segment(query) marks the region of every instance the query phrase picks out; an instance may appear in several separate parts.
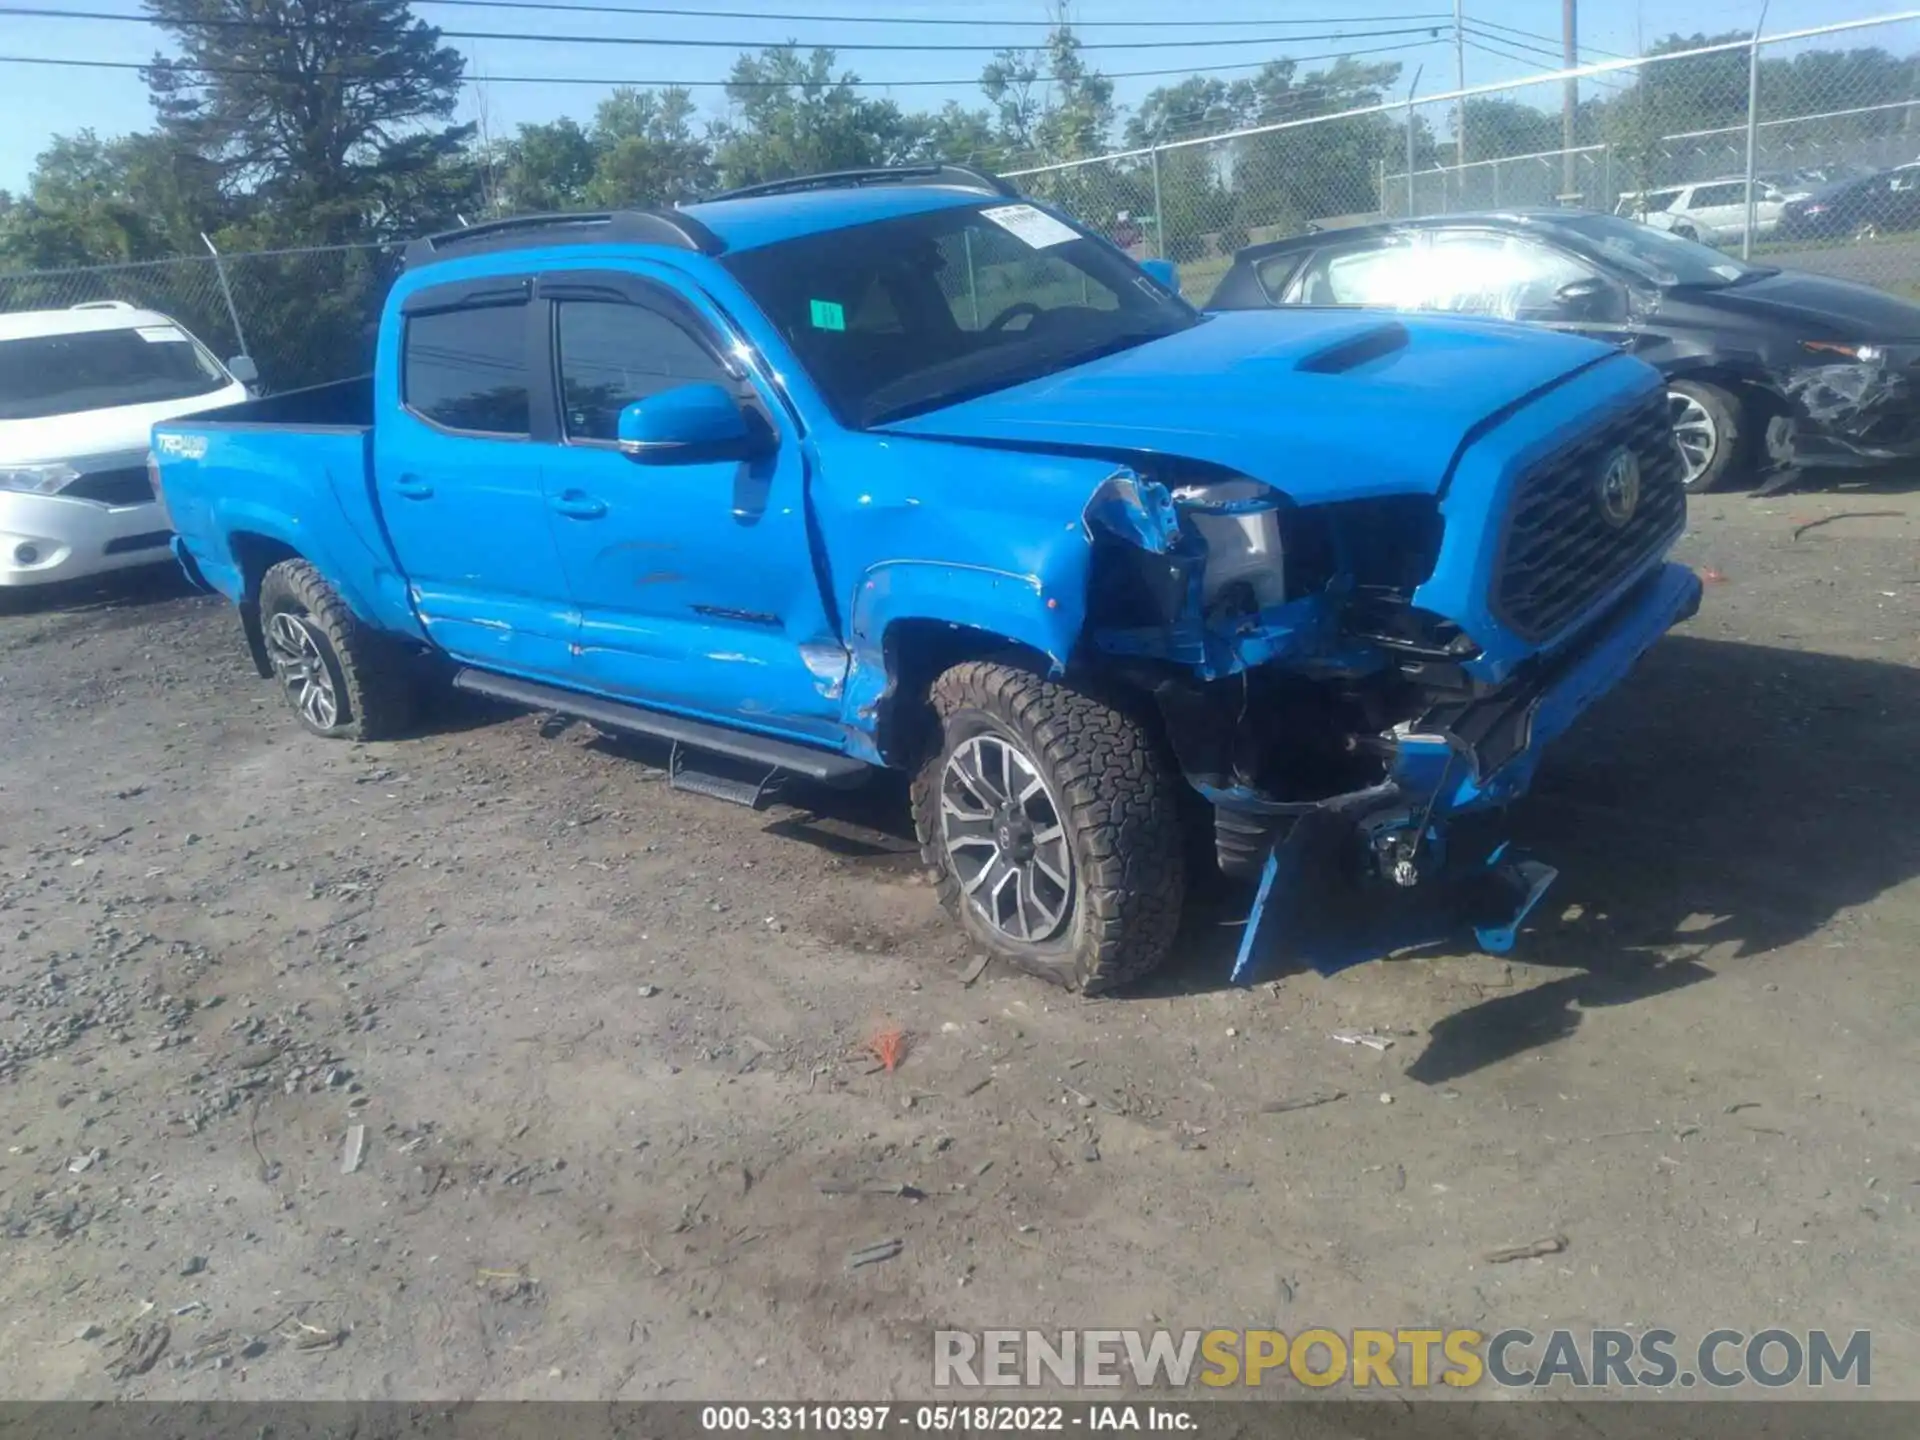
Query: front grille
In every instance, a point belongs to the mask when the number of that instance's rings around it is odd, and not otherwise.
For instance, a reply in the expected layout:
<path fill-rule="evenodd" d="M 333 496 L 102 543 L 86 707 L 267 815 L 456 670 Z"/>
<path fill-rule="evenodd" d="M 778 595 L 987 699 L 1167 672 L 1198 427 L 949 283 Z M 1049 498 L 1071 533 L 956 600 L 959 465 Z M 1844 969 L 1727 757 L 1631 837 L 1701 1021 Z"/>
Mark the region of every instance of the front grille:
<path fill-rule="evenodd" d="M 1678 531 L 1686 516 L 1683 474 L 1665 395 L 1656 395 L 1643 405 L 1612 420 L 1522 476 L 1515 485 L 1492 603 L 1498 619 L 1525 640 L 1550 639 L 1658 550 Z M 1603 478 L 1612 458 L 1624 447 L 1639 461 L 1639 499 L 1624 522 L 1614 523 L 1603 506 Z"/>
<path fill-rule="evenodd" d="M 101 470 L 82 475 L 58 492 L 63 496 L 88 500 L 107 505 L 124 506 L 151 502 L 155 498 L 146 466 L 137 466 Z"/>

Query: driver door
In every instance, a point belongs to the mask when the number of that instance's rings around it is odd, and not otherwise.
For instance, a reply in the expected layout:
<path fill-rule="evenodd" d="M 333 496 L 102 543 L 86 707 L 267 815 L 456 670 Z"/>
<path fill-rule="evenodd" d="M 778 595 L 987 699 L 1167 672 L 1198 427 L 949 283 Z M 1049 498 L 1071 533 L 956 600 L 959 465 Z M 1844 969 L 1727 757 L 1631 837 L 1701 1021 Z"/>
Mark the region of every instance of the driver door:
<path fill-rule="evenodd" d="M 573 674 L 585 688 L 809 739 L 840 740 L 838 690 L 846 654 L 826 616 L 807 530 L 806 459 L 783 409 L 728 358 L 730 346 L 716 327 L 674 293 L 630 274 L 579 272 L 542 276 L 535 297 L 550 310 L 551 372 L 559 435 L 543 456 L 543 483 L 556 544 L 580 619 Z M 615 436 L 623 408 L 694 382 L 718 385 L 734 396 L 749 420 L 771 438 L 753 458 L 641 463 L 618 447 Z"/>

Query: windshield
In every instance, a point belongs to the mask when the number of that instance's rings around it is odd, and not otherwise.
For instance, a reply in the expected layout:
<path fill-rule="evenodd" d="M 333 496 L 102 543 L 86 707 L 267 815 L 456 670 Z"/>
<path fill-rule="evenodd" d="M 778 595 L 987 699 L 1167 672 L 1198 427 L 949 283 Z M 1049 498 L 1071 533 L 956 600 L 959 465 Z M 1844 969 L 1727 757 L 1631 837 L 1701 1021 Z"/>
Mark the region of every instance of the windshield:
<path fill-rule="evenodd" d="M 211 393 L 231 383 L 222 370 L 188 334 L 170 323 L 135 328 L 68 333 L 0 341 L 0 420 L 18 420 L 169 401 Z"/>
<path fill-rule="evenodd" d="M 1183 301 L 1169 295 L 1116 250 L 1029 204 L 999 204 L 935 211 L 807 236 L 739 253 L 724 262 L 790 344 L 842 423 L 858 428 L 898 419 L 1030 380 L 1198 324 L 1201 316 Z"/>
<path fill-rule="evenodd" d="M 1774 273 L 1766 268 L 1747 265 L 1720 251 L 1662 229 L 1621 217 L 1591 213 L 1572 213 L 1554 216 L 1552 225 L 1586 243 L 1592 250 L 1658 286 L 1724 286 L 1750 277 Z"/>

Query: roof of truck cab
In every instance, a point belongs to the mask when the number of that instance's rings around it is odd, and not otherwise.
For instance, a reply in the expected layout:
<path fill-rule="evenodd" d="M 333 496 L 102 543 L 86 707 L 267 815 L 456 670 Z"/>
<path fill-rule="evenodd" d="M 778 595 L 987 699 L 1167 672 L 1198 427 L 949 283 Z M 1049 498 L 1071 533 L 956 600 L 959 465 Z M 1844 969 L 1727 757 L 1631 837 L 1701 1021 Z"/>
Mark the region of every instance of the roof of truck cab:
<path fill-rule="evenodd" d="M 705 225 L 721 238 L 729 252 L 756 248 L 803 236 L 998 199 L 977 189 L 950 184 L 854 186 L 685 204 L 681 211 Z"/>

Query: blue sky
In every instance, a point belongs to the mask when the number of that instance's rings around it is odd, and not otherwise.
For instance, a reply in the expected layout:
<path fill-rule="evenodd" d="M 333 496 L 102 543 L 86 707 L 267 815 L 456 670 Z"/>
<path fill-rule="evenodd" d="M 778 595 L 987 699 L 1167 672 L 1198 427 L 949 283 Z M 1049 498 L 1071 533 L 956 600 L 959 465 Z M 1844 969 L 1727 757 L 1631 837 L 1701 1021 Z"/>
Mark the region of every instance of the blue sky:
<path fill-rule="evenodd" d="M 447 28 L 712 38 L 749 48 L 793 37 L 803 42 L 1016 43 L 1038 39 L 1043 29 L 1006 23 L 1045 19 L 1043 0 L 658 0 L 688 8 L 967 17 L 969 26 L 804 22 L 786 24 L 697 17 L 594 16 L 451 7 L 415 0 L 417 13 Z M 460 118 L 481 121 L 496 135 L 524 122 L 590 114 L 605 87 L 485 83 L 489 75 L 525 74 L 686 81 L 724 79 L 734 50 L 459 41 L 470 62 Z M 1073 15 L 1089 42 L 1302 34 L 1412 23 L 1368 17 L 1450 11 L 1451 0 L 1212 0 L 1190 10 L 1163 0 L 1076 0 Z M 152 116 L 138 73 L 0 64 L 0 188 L 20 189 L 50 135 L 90 127 L 105 137 L 146 128 Z M 1675 27 L 1669 16 L 1683 15 L 1689 32 L 1751 28 L 1759 0 L 1693 0 L 1682 9 L 1649 0 L 1582 0 L 1582 48 L 1628 55 Z M 0 53 L 128 61 L 148 60 L 163 37 L 151 26 L 10 16 Z M 1247 74 L 1265 59 L 1337 52 L 1340 41 L 1305 41 L 1295 44 L 1095 52 L 1092 58 L 1107 72 L 1246 63 L 1224 75 Z M 843 53 L 840 62 L 867 80 L 922 81 L 977 75 L 985 54 Z M 1552 48 L 1561 21 L 1559 0 L 1465 0 L 1465 16 L 1549 38 L 1511 43 Z M 1771 0 L 1768 32 L 1896 12 L 1893 0 Z M 1467 50 L 1466 83 L 1482 84 L 1553 68 L 1546 56 Z M 1449 37 L 1400 53 L 1371 57 L 1425 66 L 1420 89 L 1429 94 L 1454 87 L 1454 51 Z M 907 108 L 935 107 L 947 99 L 978 105 L 978 89 L 968 84 L 904 86 L 886 91 Z M 1881 44 L 1900 53 L 1920 52 L 1920 23 L 1907 22 L 1841 36 L 1843 44 Z M 1232 29 L 1158 30 L 1101 28 L 1094 22 L 1175 19 L 1183 13 L 1199 19 L 1260 22 Z M 1121 102 L 1135 102 L 1162 79 L 1118 81 Z M 715 89 L 695 91 L 705 114 L 724 114 L 725 96 Z M 1556 105 L 1555 90 L 1520 91 L 1518 97 Z M 104 8 L 136 13 L 136 0 L 105 0 Z M 1352 42 L 1353 47 L 1405 43 L 1397 38 Z M 84 0 L 53 0 L 82 9 Z"/>

